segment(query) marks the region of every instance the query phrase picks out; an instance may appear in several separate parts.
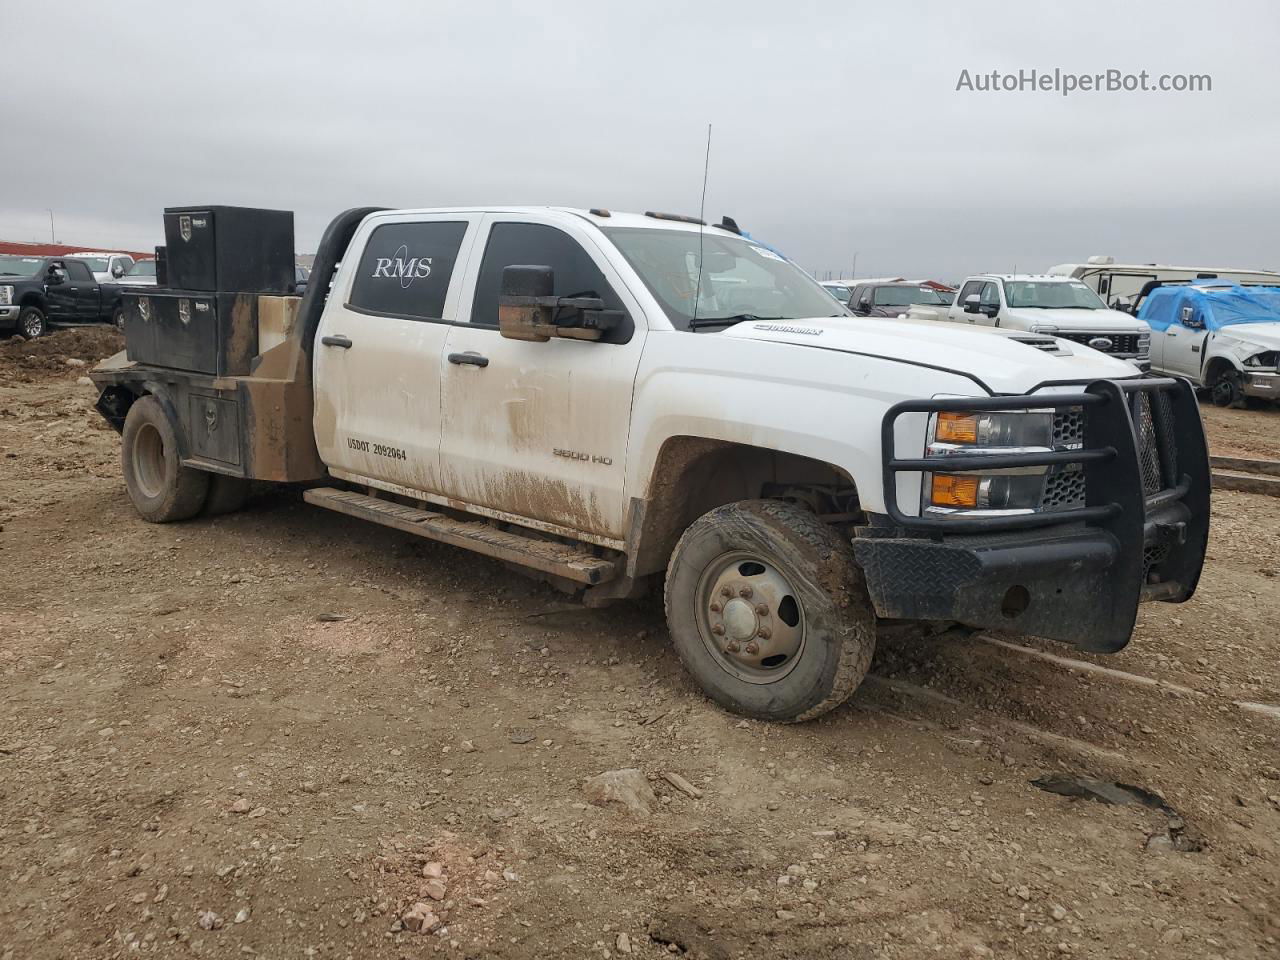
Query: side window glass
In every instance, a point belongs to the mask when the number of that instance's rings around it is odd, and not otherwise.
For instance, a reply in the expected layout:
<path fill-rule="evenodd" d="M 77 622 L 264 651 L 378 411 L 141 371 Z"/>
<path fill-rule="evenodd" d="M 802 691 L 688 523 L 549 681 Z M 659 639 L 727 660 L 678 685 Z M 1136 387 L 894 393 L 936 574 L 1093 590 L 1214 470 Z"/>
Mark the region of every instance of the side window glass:
<path fill-rule="evenodd" d="M 70 279 L 76 281 L 90 281 L 94 279 L 92 273 L 84 263 L 77 261 L 68 261 L 66 265 Z"/>
<path fill-rule="evenodd" d="M 557 228 L 540 224 L 506 222 L 492 224 L 477 280 L 471 315 L 471 324 L 496 328 L 498 324 L 498 303 L 503 269 L 511 265 L 546 265 L 553 269 L 553 296 L 599 297 L 608 310 L 624 310 L 623 304 L 593 260 L 576 240 Z M 630 339 L 632 322 L 629 316 L 603 339 L 608 342 L 624 342 Z"/>
<path fill-rule="evenodd" d="M 467 222 L 413 222 L 387 224 L 377 227 L 367 242 L 359 263 L 348 306 L 375 314 L 411 319 L 440 320 L 450 280 L 467 226 Z"/>
<path fill-rule="evenodd" d="M 982 286 L 981 281 L 968 281 L 963 286 L 958 297 L 958 304 L 963 305 L 969 296 L 979 293 Z"/>
<path fill-rule="evenodd" d="M 980 300 L 981 306 L 988 306 L 999 307 L 999 298 L 995 283 L 988 282 L 983 285 Z"/>

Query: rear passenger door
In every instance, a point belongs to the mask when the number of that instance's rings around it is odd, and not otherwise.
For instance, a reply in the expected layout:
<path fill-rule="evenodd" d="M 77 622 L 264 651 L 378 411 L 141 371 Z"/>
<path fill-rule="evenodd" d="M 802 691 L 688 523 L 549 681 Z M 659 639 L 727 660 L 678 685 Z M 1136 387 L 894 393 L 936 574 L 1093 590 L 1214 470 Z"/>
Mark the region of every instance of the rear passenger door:
<path fill-rule="evenodd" d="M 450 323 L 455 319 L 467 252 L 480 220 L 479 214 L 380 214 L 367 219 L 354 237 L 347 257 L 359 258 L 340 272 L 317 330 L 313 361 L 315 390 L 314 431 L 321 458 L 335 476 L 409 494 L 439 492 L 440 396 L 440 371 Z"/>
<path fill-rule="evenodd" d="M 627 504 L 624 480 L 632 395 L 646 328 L 640 307 L 587 226 L 530 213 L 486 216 L 485 236 L 478 240 L 469 270 L 470 309 L 450 331 L 442 377 L 443 440 L 441 473 L 451 497 L 501 513 L 610 540 L 623 540 Z M 601 342 L 555 338 L 542 343 L 503 338 L 498 329 L 498 300 L 503 267 L 516 264 L 547 265 L 554 270 L 554 295 L 599 296 L 607 308 L 626 311 L 626 322 Z"/>
<path fill-rule="evenodd" d="M 73 301 L 74 321 L 80 323 L 92 323 L 100 320 L 100 286 L 93 273 L 84 262 L 69 259 L 66 263 L 69 280 L 69 293 Z"/>

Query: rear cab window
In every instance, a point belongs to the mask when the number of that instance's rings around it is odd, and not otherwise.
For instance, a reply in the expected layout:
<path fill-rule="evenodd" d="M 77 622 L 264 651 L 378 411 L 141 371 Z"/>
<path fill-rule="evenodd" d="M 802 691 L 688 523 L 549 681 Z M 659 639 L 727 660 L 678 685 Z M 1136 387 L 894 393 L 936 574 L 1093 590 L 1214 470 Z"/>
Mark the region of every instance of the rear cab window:
<path fill-rule="evenodd" d="M 436 322 L 444 320 L 446 299 L 469 222 L 466 218 L 385 223 L 375 227 L 366 242 L 356 269 L 346 307 L 354 312 L 377 316 Z"/>

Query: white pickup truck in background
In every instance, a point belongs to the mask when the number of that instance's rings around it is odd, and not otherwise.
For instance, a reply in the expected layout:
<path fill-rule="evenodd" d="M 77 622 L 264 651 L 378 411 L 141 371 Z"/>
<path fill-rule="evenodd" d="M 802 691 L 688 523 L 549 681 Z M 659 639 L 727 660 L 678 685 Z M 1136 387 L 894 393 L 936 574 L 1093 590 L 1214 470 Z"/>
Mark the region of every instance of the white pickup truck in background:
<path fill-rule="evenodd" d="M 1093 291 L 1079 281 L 1069 277 L 1038 275 L 985 274 L 966 278 L 946 316 L 947 321 L 1015 329 L 1062 338 L 1130 362 L 1140 370 L 1148 369 L 1150 356 L 1150 330 L 1145 323 L 1128 314 L 1108 308 Z"/>
<path fill-rule="evenodd" d="M 1207 450 L 1194 396 L 1186 381 L 1142 378 L 1131 363 L 1089 351 L 1058 357 L 1010 339 L 932 324 L 854 317 L 801 269 L 725 224 L 712 226 L 681 216 L 551 208 L 470 207 L 453 209 L 347 211 L 325 232 L 305 297 L 187 292 L 160 287 L 126 290 L 128 351 L 94 368 L 101 414 L 122 433 L 126 489 L 143 518 L 162 523 L 236 508 L 250 479 L 305 483 L 308 503 L 503 559 L 597 604 L 662 592 L 673 646 L 706 693 L 726 707 L 758 719 L 810 719 L 848 698 L 864 676 L 883 621 L 1017 630 L 1110 652 L 1128 643 L 1141 600 L 1186 601 L 1196 589 L 1210 522 Z M 206 276 L 193 223 L 217 220 L 217 237 L 246 234 L 250 215 L 278 226 L 280 212 L 230 209 L 166 214 L 170 275 Z M 277 291 L 292 260 L 292 233 L 273 246 Z M 215 342 L 204 324 L 222 323 Z"/>
<path fill-rule="evenodd" d="M 1154 371 L 1188 378 L 1195 386 L 1207 388 L 1217 406 L 1245 407 L 1249 399 L 1280 400 L 1280 286 L 1246 286 L 1211 280 L 1191 284 L 1181 283 L 1146 287 L 1139 295 L 1138 316 L 1150 324 L 1153 339 L 1152 360 Z"/>

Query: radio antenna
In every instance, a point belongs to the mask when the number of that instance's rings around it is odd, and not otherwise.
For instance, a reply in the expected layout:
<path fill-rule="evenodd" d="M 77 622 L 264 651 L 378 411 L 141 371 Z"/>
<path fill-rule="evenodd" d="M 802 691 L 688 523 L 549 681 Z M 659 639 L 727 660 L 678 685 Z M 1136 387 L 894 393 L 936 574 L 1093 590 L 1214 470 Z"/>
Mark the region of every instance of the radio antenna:
<path fill-rule="evenodd" d="M 703 269 L 703 243 L 705 228 L 705 203 L 708 175 L 712 125 L 708 122 L 704 166 L 704 173 L 699 212 L 699 246 L 698 269 L 695 288 L 695 301 L 693 307 L 692 320 L 696 321 L 700 296 L 700 286 Z"/>

